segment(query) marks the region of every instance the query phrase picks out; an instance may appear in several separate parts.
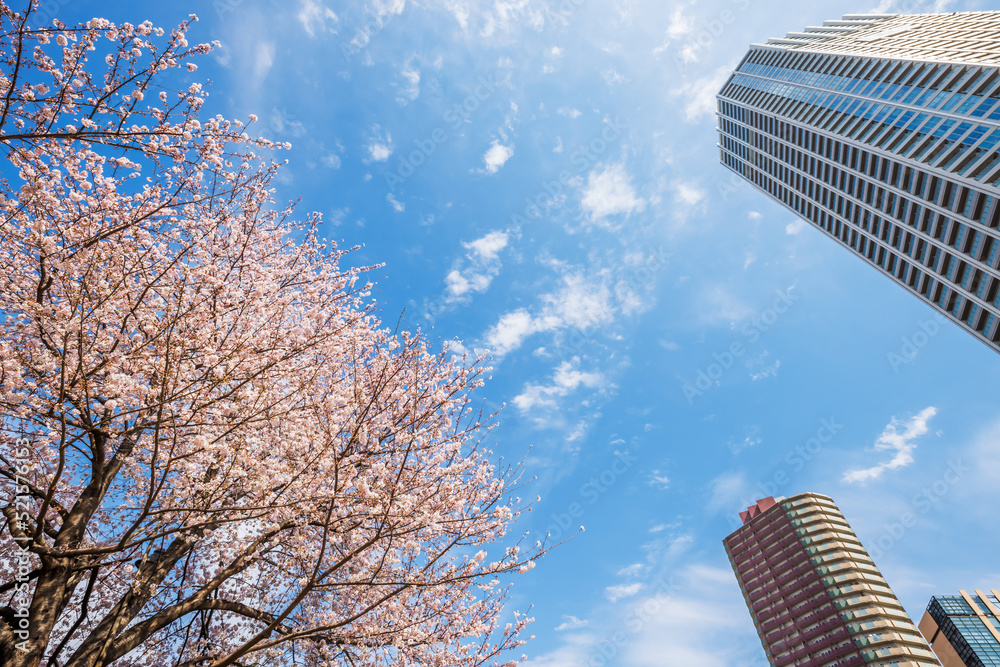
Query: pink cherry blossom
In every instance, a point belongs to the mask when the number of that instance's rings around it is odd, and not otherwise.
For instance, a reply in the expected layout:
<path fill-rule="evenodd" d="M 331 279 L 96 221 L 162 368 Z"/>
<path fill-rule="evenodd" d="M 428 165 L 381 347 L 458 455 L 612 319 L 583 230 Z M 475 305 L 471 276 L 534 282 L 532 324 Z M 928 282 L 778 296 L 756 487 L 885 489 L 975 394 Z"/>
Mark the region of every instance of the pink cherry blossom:
<path fill-rule="evenodd" d="M 211 50 L 209 44 L 188 44 L 189 20 L 173 31 L 95 19 L 77 26 L 41 26 L 0 1 L 0 149 L 11 167 L 0 191 L 0 488 L 9 502 L 3 508 L 0 587 L 30 620 L 30 638 L 22 640 L 0 623 L 0 656 L 11 667 L 123 665 L 329 665 L 470 666 L 490 663 L 525 641 L 519 637 L 531 619 L 518 613 L 506 626 L 504 576 L 528 570 L 547 545 L 526 548 L 505 538 L 523 505 L 514 500 L 520 468 L 497 464 L 487 445 L 494 417 L 474 410 L 473 393 L 489 371 L 479 359 L 461 361 L 432 349 L 422 336 L 383 328 L 364 271 L 340 268 L 345 251 L 319 237 L 321 219 L 274 206 L 271 185 L 278 166 L 252 153 L 282 148 L 220 117 L 197 119 L 203 99 L 200 86 L 158 97 L 163 109 L 143 105 L 141 91 L 170 87 L 163 73 Z"/>

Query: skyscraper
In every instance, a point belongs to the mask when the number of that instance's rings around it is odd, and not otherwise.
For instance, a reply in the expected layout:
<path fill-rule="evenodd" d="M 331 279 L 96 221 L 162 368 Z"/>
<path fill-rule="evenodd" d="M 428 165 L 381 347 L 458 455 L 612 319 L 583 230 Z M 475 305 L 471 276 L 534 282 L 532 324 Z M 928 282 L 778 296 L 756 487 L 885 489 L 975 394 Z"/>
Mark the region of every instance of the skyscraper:
<path fill-rule="evenodd" d="M 744 524 L 723 541 L 769 662 L 774 667 L 823 667 L 860 665 L 926 667 L 940 664 L 830 497 L 805 492 L 787 499 L 764 498 L 740 514 Z"/>
<path fill-rule="evenodd" d="M 1000 591 L 992 590 L 987 593 L 977 590 L 972 594 L 961 590 L 960 595 L 933 596 L 918 626 L 942 663 L 946 667 L 1000 667 Z"/>
<path fill-rule="evenodd" d="M 851 15 L 753 46 L 718 94 L 721 162 L 995 350 L 1000 351 L 1000 48 L 1000 11 L 918 15 Z"/>

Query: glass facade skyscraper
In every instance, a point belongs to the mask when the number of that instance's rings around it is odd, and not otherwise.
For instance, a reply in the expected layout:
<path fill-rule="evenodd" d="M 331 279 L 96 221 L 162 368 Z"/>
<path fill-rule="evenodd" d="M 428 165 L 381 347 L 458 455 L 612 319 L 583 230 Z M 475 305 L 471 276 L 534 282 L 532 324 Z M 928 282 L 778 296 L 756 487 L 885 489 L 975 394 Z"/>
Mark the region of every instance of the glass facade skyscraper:
<path fill-rule="evenodd" d="M 1000 11 L 920 15 L 851 15 L 753 46 L 718 94 L 720 149 L 722 163 L 991 347 L 1000 352 L 1000 76 Z"/>
<path fill-rule="evenodd" d="M 961 590 L 959 595 L 933 596 L 918 626 L 945 667 L 1000 667 L 1000 591 L 994 590 L 987 592 L 977 590 L 971 593 Z"/>
<path fill-rule="evenodd" d="M 744 525 L 724 539 L 724 544 L 770 665 L 774 667 L 844 667 L 868 665 L 882 667 L 941 667 L 939 662 L 831 498 L 819 494 L 805 493 L 786 498 L 764 498 L 740 514 Z"/>

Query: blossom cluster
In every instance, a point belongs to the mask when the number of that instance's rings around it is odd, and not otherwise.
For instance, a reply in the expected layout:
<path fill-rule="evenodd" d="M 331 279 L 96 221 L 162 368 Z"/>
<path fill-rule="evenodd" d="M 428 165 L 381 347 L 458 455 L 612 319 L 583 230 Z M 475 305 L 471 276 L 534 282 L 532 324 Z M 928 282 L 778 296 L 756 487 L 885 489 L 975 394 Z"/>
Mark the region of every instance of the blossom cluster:
<path fill-rule="evenodd" d="M 485 443 L 494 419 L 473 409 L 472 394 L 489 372 L 480 359 L 458 362 L 417 335 L 388 331 L 378 321 L 363 270 L 340 268 L 343 250 L 321 238 L 321 218 L 295 219 L 293 209 L 276 207 L 271 184 L 278 166 L 252 152 L 281 146 L 250 137 L 243 122 L 197 116 L 207 94 L 197 82 L 169 89 L 197 68 L 189 60 L 213 47 L 186 41 L 193 18 L 169 33 L 154 27 L 94 19 L 83 25 L 31 27 L 31 19 L 0 2 L 1 150 L 20 181 L 0 186 L 0 426 L 19 420 L 31 433 L 28 509 L 24 525 L 8 520 L 5 539 L 21 540 L 39 565 L 30 575 L 32 636 L 13 664 L 231 665 L 480 665 L 517 646 L 529 618 L 519 615 L 501 630 L 507 591 L 500 577 L 528 569 L 543 550 L 495 547 L 503 555 L 487 557 L 524 507 L 511 497 L 520 469 L 498 467 Z M 17 473 L 0 456 L 0 487 L 10 492 Z M 0 585 L 18 574 L 0 564 Z"/>

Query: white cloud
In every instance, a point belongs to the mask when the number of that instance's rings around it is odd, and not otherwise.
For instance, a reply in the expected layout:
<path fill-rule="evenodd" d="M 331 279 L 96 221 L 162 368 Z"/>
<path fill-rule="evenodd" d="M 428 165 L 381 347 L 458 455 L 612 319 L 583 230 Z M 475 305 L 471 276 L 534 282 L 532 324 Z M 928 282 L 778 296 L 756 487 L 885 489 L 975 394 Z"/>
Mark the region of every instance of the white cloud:
<path fill-rule="evenodd" d="M 254 77 L 258 82 L 265 77 L 271 68 L 274 62 L 275 46 L 273 42 L 262 42 L 257 45 L 254 60 Z"/>
<path fill-rule="evenodd" d="M 468 27 L 468 21 L 470 14 L 469 5 L 463 0 L 447 0 L 445 3 L 445 8 L 451 12 L 464 32 Z"/>
<path fill-rule="evenodd" d="M 466 296 L 471 292 L 482 292 L 487 290 L 496 274 L 496 271 L 491 271 L 487 273 L 478 273 L 473 269 L 463 273 L 457 270 L 452 270 L 446 277 L 446 289 L 449 296 L 452 300 L 459 299 Z"/>
<path fill-rule="evenodd" d="M 335 32 L 335 26 L 338 21 L 337 15 L 320 1 L 316 0 L 303 0 L 300 11 L 297 16 L 298 19 L 309 36 L 312 37 L 318 32 Z"/>
<path fill-rule="evenodd" d="M 322 157 L 321 161 L 323 165 L 329 168 L 338 169 L 341 167 L 342 162 L 340 156 L 335 153 L 331 153 Z"/>
<path fill-rule="evenodd" d="M 548 316 L 557 318 L 562 326 L 571 326 L 584 331 L 594 326 L 610 322 L 614 315 L 614 308 L 611 302 L 611 291 L 601 282 L 589 281 L 579 274 L 564 275 L 562 289 L 555 293 L 546 295 L 542 299 L 547 305 L 546 312 Z"/>
<path fill-rule="evenodd" d="M 750 211 L 747 216 L 749 220 L 759 220 L 763 217 L 762 216 L 759 212 L 755 211 Z"/>
<path fill-rule="evenodd" d="M 386 144 L 380 143 L 373 143 L 368 146 L 368 149 L 371 159 L 375 161 L 383 161 L 387 160 L 393 151 L 392 147 Z"/>
<path fill-rule="evenodd" d="M 602 76 L 610 87 L 611 86 L 628 82 L 629 79 L 612 68 L 610 68 L 602 72 Z"/>
<path fill-rule="evenodd" d="M 580 420 L 573 429 L 567 436 L 565 440 L 568 446 L 564 448 L 564 451 L 578 451 L 579 447 L 577 446 L 572 446 L 572 444 L 584 437 L 588 431 L 589 425 L 586 420 Z"/>
<path fill-rule="evenodd" d="M 408 65 L 403 67 L 400 73 L 402 77 L 406 80 L 407 85 L 403 90 L 403 95 L 399 98 L 399 102 L 403 102 L 415 100 L 420 94 L 420 87 L 421 75 L 419 70 Z"/>
<path fill-rule="evenodd" d="M 629 281 L 621 280 L 615 286 L 615 294 L 622 314 L 627 315 L 637 314 L 646 311 L 653 305 L 651 299 L 644 300 L 642 295 L 633 287 L 637 287 Z"/>
<path fill-rule="evenodd" d="M 466 295 L 470 291 L 479 291 L 477 288 L 482 285 L 471 281 L 458 270 L 452 270 L 445 276 L 446 290 L 450 296 L 459 297 Z"/>
<path fill-rule="evenodd" d="M 538 332 L 558 330 L 572 327 L 584 331 L 613 321 L 615 314 L 611 291 L 604 282 L 607 276 L 601 275 L 588 279 L 581 274 L 567 273 L 563 278 L 563 286 L 556 291 L 541 296 L 542 307 L 539 315 L 533 315 L 524 308 L 504 314 L 485 336 L 485 343 L 495 357 L 500 357 L 519 347 L 528 336 Z"/>
<path fill-rule="evenodd" d="M 618 600 L 636 595 L 643 587 L 641 583 L 632 583 L 634 584 L 609 586 L 605 590 L 605 594 L 608 600 L 613 603 L 618 601 Z"/>
<path fill-rule="evenodd" d="M 780 359 L 776 360 L 771 364 L 766 363 L 767 358 L 770 356 L 769 352 L 765 351 L 755 357 L 748 359 L 745 363 L 746 367 L 751 373 L 751 380 L 756 381 L 772 377 L 776 377 L 781 365 Z"/>
<path fill-rule="evenodd" d="M 707 116 L 714 116 L 716 109 L 716 95 L 732 72 L 734 68 L 728 64 L 708 75 L 685 84 L 671 92 L 686 99 L 685 107 L 685 118 L 690 121 L 695 121 Z"/>
<path fill-rule="evenodd" d="M 499 140 L 494 140 L 491 146 L 484 155 L 485 172 L 492 174 L 496 173 L 510 158 L 513 154 L 513 146 L 506 146 L 501 144 Z"/>
<path fill-rule="evenodd" d="M 501 357 L 520 346 L 524 340 L 531 334 L 553 328 L 556 323 L 541 319 L 535 319 L 525 308 L 503 314 L 497 323 L 487 333 L 485 337 L 485 344 L 494 356 Z"/>
<path fill-rule="evenodd" d="M 785 230 L 787 234 L 792 235 L 796 235 L 800 233 L 805 229 L 807 225 L 802 219 L 797 219 L 785 226 Z"/>
<path fill-rule="evenodd" d="M 623 164 L 615 164 L 600 170 L 596 169 L 590 172 L 587 184 L 584 189 L 581 205 L 585 212 L 589 213 L 591 221 L 596 222 L 613 215 L 624 214 L 628 217 L 632 212 L 644 210 L 646 201 L 638 197 L 631 183 L 631 179 Z"/>
<path fill-rule="evenodd" d="M 530 0 L 494 0 L 492 11 L 485 12 L 485 23 L 480 33 L 480 37 L 489 37 L 498 32 L 506 32 L 521 25 L 527 25 L 537 30 L 544 26 L 546 17 L 543 11 L 532 8 Z"/>
<path fill-rule="evenodd" d="M 692 31 L 694 23 L 690 16 L 685 15 L 686 6 L 682 4 L 675 7 L 669 19 L 669 24 L 666 33 L 668 38 L 675 39 L 682 37 Z"/>
<path fill-rule="evenodd" d="M 665 41 L 659 46 L 653 49 L 653 54 L 658 55 L 668 50 L 672 40 L 677 40 L 692 32 L 694 26 L 694 22 L 693 18 L 685 13 L 687 6 L 683 3 L 675 6 L 670 16 L 668 25 L 665 34 Z M 690 48 L 690 43 L 684 48 Z M 690 60 L 685 59 L 685 64 Z"/>
<path fill-rule="evenodd" d="M 366 150 L 369 157 L 369 161 L 379 162 L 388 160 L 394 149 L 391 136 L 389 133 L 382 134 L 378 125 L 373 125 L 371 132 L 371 138 L 366 146 Z"/>
<path fill-rule="evenodd" d="M 405 204 L 402 203 L 395 198 L 392 193 L 388 193 L 386 198 L 388 203 L 390 204 L 394 211 L 398 213 L 402 213 L 405 209 Z"/>
<path fill-rule="evenodd" d="M 649 533 L 658 533 L 667 530 L 677 528 L 679 524 L 659 524 L 649 529 Z"/>
<path fill-rule="evenodd" d="M 769 377 L 776 377 L 780 366 L 780 360 L 776 360 L 773 365 L 764 367 L 758 371 L 751 374 L 751 380 L 755 381 L 768 378 Z"/>
<path fill-rule="evenodd" d="M 386 17 L 401 14 L 405 7 L 406 0 L 373 0 L 371 7 L 374 12 L 380 21 Z"/>
<path fill-rule="evenodd" d="M 470 242 L 462 242 L 467 251 L 465 259 L 457 263 L 446 277 L 446 290 L 449 301 L 454 302 L 461 301 L 469 296 L 473 292 L 481 292 L 486 290 L 500 270 L 499 254 L 508 245 L 509 237 L 508 232 L 492 231 L 480 238 Z"/>
<path fill-rule="evenodd" d="M 649 485 L 661 488 L 662 489 L 668 489 L 670 485 L 670 481 L 668 475 L 657 469 L 655 469 L 650 472 L 649 479 Z"/>
<path fill-rule="evenodd" d="M 698 62 L 699 58 L 698 53 L 701 49 L 700 45 L 694 42 L 687 42 L 680 50 L 681 59 L 684 65 L 694 62 Z"/>
<path fill-rule="evenodd" d="M 578 109 L 570 107 L 562 107 L 557 110 L 558 114 L 571 118 L 577 118 L 582 115 L 582 112 Z"/>
<path fill-rule="evenodd" d="M 546 408 L 553 409 L 558 407 L 557 399 L 566 396 L 580 387 L 584 387 L 592 389 L 600 387 L 604 381 L 604 377 L 600 372 L 589 373 L 574 368 L 576 360 L 572 362 L 566 361 L 561 363 L 557 368 L 551 385 L 526 384 L 521 394 L 517 395 L 512 402 L 523 414 L 538 408 Z"/>
<path fill-rule="evenodd" d="M 640 575 L 644 569 L 644 565 L 641 563 L 636 563 L 619 570 L 616 574 L 616 576 L 620 576 L 631 577 Z"/>
<path fill-rule="evenodd" d="M 564 622 L 554 628 L 558 633 L 566 630 L 573 630 L 585 627 L 589 625 L 589 621 L 580 619 L 571 615 L 563 615 L 562 618 L 566 619 Z"/>
<path fill-rule="evenodd" d="M 498 255 L 508 244 L 508 235 L 506 232 L 492 231 L 479 239 L 466 243 L 462 243 L 464 247 L 470 250 L 482 261 L 491 261 L 496 259 Z"/>
<path fill-rule="evenodd" d="M 842 480 L 848 483 L 865 482 L 879 479 L 886 471 L 901 468 L 914 462 L 913 453 L 916 448 L 915 440 L 929 431 L 928 422 L 937 412 L 936 408 L 928 407 L 904 422 L 893 417 L 874 445 L 874 451 L 890 451 L 894 453 L 890 460 L 869 468 L 846 471 Z"/>
<path fill-rule="evenodd" d="M 671 562 L 688 550 L 690 546 L 694 543 L 694 538 L 688 534 L 683 534 L 672 539 L 668 542 L 665 550 L 659 560 L 666 562 Z"/>
<path fill-rule="evenodd" d="M 671 188 L 674 192 L 674 203 L 678 204 L 686 209 L 691 209 L 696 207 L 704 202 L 709 194 L 697 185 L 699 184 L 686 181 L 675 181 Z"/>
<path fill-rule="evenodd" d="M 764 441 L 757 435 L 759 432 L 759 427 L 753 427 L 743 441 L 738 443 L 731 441 L 729 443 L 729 449 L 734 454 L 738 454 L 742 451 L 756 446 L 762 443 Z"/>

